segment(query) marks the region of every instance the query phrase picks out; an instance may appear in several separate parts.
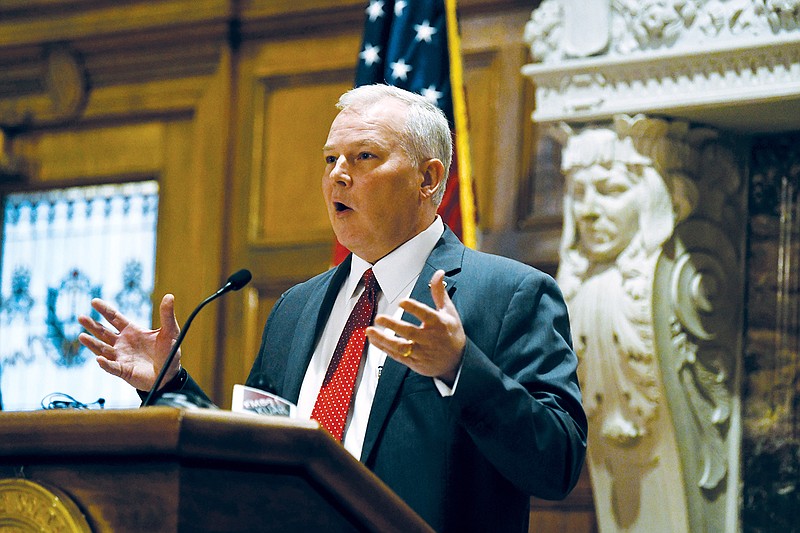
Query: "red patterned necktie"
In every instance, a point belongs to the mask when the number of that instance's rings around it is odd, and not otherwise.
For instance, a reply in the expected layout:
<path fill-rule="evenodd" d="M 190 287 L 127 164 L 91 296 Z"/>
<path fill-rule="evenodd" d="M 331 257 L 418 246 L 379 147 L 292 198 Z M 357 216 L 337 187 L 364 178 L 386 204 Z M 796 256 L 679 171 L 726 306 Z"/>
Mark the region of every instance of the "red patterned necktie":
<path fill-rule="evenodd" d="M 380 288 L 371 269 L 367 269 L 363 276 L 364 290 L 352 311 L 337 344 L 311 415 L 312 419 L 316 420 L 335 438 L 341 442 L 361 360 L 365 351 L 366 337 L 365 331 L 373 320 Z"/>

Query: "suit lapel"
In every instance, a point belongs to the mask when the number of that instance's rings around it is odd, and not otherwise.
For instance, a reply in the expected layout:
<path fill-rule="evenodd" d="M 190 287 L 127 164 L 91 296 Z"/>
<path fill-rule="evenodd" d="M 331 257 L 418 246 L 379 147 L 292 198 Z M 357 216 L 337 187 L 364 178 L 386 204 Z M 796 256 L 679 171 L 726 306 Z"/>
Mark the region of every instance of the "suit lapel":
<path fill-rule="evenodd" d="M 342 283 L 347 279 L 350 269 L 350 256 L 348 256 L 322 284 L 319 290 L 315 291 L 308 300 L 298 321 L 297 332 L 308 332 L 303 335 L 296 335 L 291 341 L 290 355 L 284 379 L 283 395 L 289 400 L 296 403 L 298 398 L 303 379 L 313 354 L 314 349 L 327 321 Z"/>
<path fill-rule="evenodd" d="M 440 269 L 444 270 L 448 293 L 453 297 L 456 289 L 457 275 L 461 268 L 465 248 L 448 227 L 429 256 L 411 293 L 411 298 L 435 308 L 429 286 L 429 281 L 435 272 Z M 370 414 L 360 461 L 366 463 L 385 424 L 392 405 L 409 370 L 406 366 L 387 356 L 383 367 Z M 405 312 L 402 320 L 419 325 L 419 319 Z"/>

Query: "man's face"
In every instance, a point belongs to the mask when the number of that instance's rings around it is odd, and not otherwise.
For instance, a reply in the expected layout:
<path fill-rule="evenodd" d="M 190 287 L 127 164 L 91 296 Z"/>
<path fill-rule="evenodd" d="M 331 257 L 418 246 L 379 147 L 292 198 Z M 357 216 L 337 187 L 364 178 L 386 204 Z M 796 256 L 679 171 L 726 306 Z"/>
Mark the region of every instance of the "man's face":
<path fill-rule="evenodd" d="M 322 189 L 332 227 L 340 243 L 364 259 L 373 263 L 426 228 L 433 220 L 436 210 L 423 192 L 426 180 L 425 170 L 418 169 L 402 148 L 400 135 L 404 128 L 406 111 L 404 105 L 392 100 L 385 100 L 369 108 L 344 110 L 333 120 L 323 152 L 326 164 L 322 182 Z"/>
<path fill-rule="evenodd" d="M 631 181 L 626 165 L 615 162 L 610 169 L 598 164 L 578 170 L 573 177 L 573 210 L 575 217 L 581 246 L 589 258 L 595 262 L 611 262 L 628 246 L 639 228 L 639 208 L 637 198 L 638 187 Z"/>

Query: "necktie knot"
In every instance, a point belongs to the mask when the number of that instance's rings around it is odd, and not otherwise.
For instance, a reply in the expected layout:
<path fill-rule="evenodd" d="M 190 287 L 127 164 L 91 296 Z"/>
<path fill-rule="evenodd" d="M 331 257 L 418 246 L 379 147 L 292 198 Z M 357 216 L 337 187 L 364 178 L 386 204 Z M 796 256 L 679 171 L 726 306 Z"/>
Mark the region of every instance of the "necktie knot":
<path fill-rule="evenodd" d="M 380 289 L 379 285 L 372 269 L 370 268 L 365 271 L 361 279 L 363 283 L 364 287 L 364 293 L 369 293 L 369 298 L 374 298 L 377 294 Z"/>

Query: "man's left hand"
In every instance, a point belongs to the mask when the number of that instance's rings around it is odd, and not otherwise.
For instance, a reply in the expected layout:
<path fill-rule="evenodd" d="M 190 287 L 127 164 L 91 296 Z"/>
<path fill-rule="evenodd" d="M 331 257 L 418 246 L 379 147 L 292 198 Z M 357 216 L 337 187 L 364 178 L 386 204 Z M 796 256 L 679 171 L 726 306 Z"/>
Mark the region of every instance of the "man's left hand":
<path fill-rule="evenodd" d="M 431 279 L 430 284 L 432 296 L 436 309 L 412 299 L 403 299 L 398 306 L 418 318 L 422 322 L 419 326 L 384 315 L 375 316 L 374 326 L 367 328 L 367 336 L 371 344 L 386 352 L 392 358 L 422 375 L 438 378 L 452 387 L 458 371 L 466 344 L 466 336 L 458 313 L 446 290 L 444 280 L 444 270 L 437 270 Z M 396 335 L 375 327 L 391 329 Z"/>

